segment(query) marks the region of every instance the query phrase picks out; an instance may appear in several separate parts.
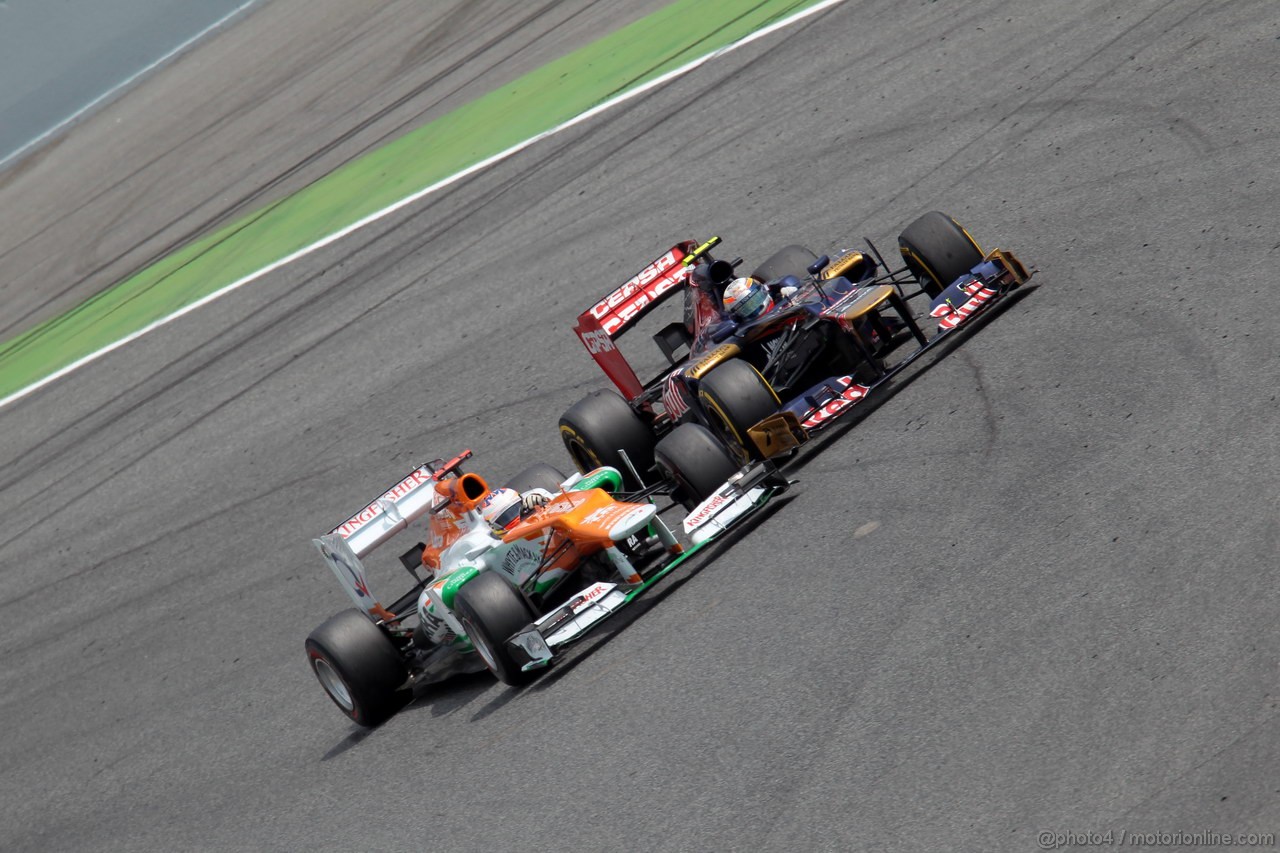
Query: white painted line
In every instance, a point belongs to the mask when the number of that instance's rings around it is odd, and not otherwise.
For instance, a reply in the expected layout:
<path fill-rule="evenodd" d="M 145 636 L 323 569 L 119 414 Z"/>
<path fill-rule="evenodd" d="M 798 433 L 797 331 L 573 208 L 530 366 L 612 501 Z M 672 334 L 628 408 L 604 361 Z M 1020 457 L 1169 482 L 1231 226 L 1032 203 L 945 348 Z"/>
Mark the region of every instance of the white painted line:
<path fill-rule="evenodd" d="M 259 1 L 260 0 L 247 0 L 242 5 L 207 27 L 172 50 L 82 107 L 74 113 L 11 153 L 0 159 L 0 171 L 12 161 L 61 131 L 143 77 L 164 64 Z"/>
<path fill-rule="evenodd" d="M 107 346 L 0 400 L 1 408 L 51 383 L 160 327 L 165 325 L 304 256 L 308 255 L 445 187 L 512 156 L 537 142 L 577 125 L 611 108 L 684 75 L 710 61 L 801 20 L 840 3 L 845 0 L 823 0 L 818 3 L 686 64 L 634 89 L 629 90 L 551 129 L 534 136 L 411 195 L 256 271 L 182 308 Z"/>

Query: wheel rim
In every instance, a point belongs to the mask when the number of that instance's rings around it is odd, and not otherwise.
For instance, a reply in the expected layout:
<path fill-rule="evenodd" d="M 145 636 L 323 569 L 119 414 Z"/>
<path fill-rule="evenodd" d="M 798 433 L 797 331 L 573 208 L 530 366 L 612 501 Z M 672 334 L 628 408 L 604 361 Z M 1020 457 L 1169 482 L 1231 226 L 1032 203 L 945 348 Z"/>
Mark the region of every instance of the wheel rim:
<path fill-rule="evenodd" d="M 354 712 L 354 702 L 348 688 L 340 675 L 326 659 L 315 656 L 312 660 L 314 670 L 325 691 L 340 707 L 349 712 Z"/>

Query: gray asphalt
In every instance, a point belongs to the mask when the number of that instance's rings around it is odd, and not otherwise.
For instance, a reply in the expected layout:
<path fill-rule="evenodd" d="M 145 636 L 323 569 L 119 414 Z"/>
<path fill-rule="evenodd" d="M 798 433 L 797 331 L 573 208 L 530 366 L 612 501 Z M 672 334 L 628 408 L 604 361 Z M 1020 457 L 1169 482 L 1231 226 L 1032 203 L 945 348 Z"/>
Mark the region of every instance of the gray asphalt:
<path fill-rule="evenodd" d="M 849 2 L 561 135 L 223 299 L 0 412 L 1 601 L 0 826 L 11 850 L 1036 850 L 1038 832 L 1280 832 L 1277 695 L 1277 377 L 1270 281 L 1277 257 L 1277 25 L 1268 2 Z M 555 417 L 603 379 L 568 329 L 576 312 L 677 239 L 718 234 L 749 262 L 792 240 L 825 250 L 868 236 L 885 248 L 919 212 L 950 211 L 984 243 L 1010 247 L 1039 267 L 1038 288 L 797 468 L 794 498 L 738 541 L 523 692 L 470 676 L 434 692 L 371 734 L 345 723 L 314 683 L 301 650 L 307 632 L 346 602 L 308 543 L 420 459 L 472 447 L 479 469 L 499 479 L 540 458 L 563 464 Z M 347 136 L 385 102 L 431 79 L 402 109 L 423 116 L 476 69 L 402 61 L 391 46 L 426 38 L 387 26 L 343 54 L 348 85 L 334 93 L 322 43 L 286 42 L 276 85 L 235 85 L 238 55 L 275 26 L 338 20 L 345 6 L 276 0 L 92 121 L 0 190 L 0 200 L 40 199 L 48 228 L 0 257 L 49 255 L 50 271 L 22 304 L 37 313 L 116 268 L 83 262 L 88 241 L 154 246 L 300 179 L 295 163 L 320 171 L 397 126 L 398 112 Z M 127 173 L 108 196 L 146 214 L 111 221 L 70 203 L 56 167 L 77 149 Z M 590 3 L 557 35 L 561 6 L 473 60 L 497 70 L 537 28 L 563 48 L 607 31 L 625 4 Z M 175 152 L 157 159 L 103 142 L 118 111 L 158 116 L 149 143 Z M 220 130 L 188 143 L 162 107 L 200 84 L 227 94 L 192 111 Z M 448 18 L 452 57 L 491 37 L 493 5 Z M 324 120 L 302 107 L 311 88 L 334 94 Z M 399 570 L 385 567 L 374 579 L 395 590 Z"/>

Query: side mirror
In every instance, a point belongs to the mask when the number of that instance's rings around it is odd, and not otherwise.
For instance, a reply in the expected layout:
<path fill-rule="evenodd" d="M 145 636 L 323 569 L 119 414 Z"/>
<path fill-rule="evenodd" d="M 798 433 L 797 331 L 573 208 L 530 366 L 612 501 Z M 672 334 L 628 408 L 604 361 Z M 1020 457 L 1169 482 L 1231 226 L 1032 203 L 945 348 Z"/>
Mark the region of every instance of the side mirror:
<path fill-rule="evenodd" d="M 809 274 L 816 277 L 829 263 L 830 259 L 828 255 L 824 254 L 808 265 L 806 269 Z"/>
<path fill-rule="evenodd" d="M 802 287 L 802 283 L 800 279 L 793 275 L 787 275 L 769 284 L 771 294 L 776 298 L 782 298 L 782 292 L 790 287 L 791 291 L 787 298 L 791 295 L 793 295 Z"/>

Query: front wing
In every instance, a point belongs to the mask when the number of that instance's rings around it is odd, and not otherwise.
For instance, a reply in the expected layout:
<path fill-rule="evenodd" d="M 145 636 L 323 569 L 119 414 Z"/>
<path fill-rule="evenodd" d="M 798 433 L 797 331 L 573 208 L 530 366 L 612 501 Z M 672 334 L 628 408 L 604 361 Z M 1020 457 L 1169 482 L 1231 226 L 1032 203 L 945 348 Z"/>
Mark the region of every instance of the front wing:
<path fill-rule="evenodd" d="M 639 584 L 631 587 L 609 582 L 599 582 L 587 588 L 556 609 L 544 615 L 506 641 L 510 650 L 527 658 L 524 671 L 541 668 L 550 664 L 559 649 L 581 638 L 608 616 L 625 606 L 727 531 L 762 507 L 790 485 L 770 463 L 756 463 L 741 470 L 685 517 L 684 528 L 694 543 Z"/>
<path fill-rule="evenodd" d="M 803 437 L 824 429 L 868 397 L 874 389 L 904 369 L 922 355 L 956 333 L 972 327 L 976 319 L 987 313 L 1031 277 L 1032 273 L 1010 252 L 994 249 L 971 272 L 946 288 L 932 302 L 929 316 L 939 323 L 936 333 L 907 356 L 864 385 L 850 375 L 828 377 L 785 403 L 782 412 L 793 416 L 803 430 Z M 771 432 L 769 422 L 780 417 L 776 415 L 749 430 L 761 451 L 767 457 L 780 452 L 777 445 L 770 447 L 762 444 L 765 434 L 778 433 L 776 422 Z M 859 332 L 853 323 L 842 323 L 845 332 L 857 339 Z M 849 296 L 856 298 L 857 290 Z"/>

